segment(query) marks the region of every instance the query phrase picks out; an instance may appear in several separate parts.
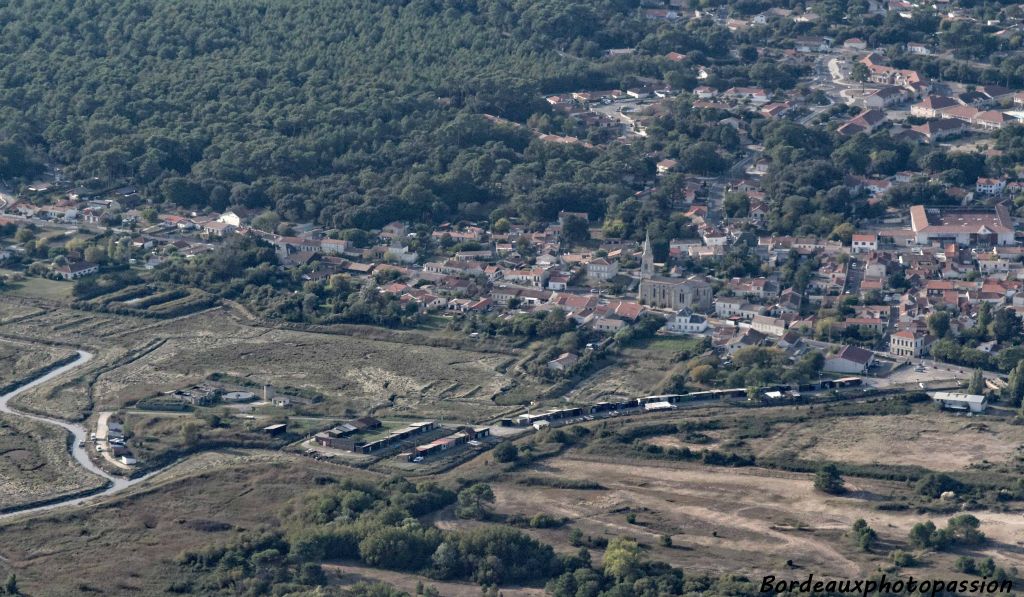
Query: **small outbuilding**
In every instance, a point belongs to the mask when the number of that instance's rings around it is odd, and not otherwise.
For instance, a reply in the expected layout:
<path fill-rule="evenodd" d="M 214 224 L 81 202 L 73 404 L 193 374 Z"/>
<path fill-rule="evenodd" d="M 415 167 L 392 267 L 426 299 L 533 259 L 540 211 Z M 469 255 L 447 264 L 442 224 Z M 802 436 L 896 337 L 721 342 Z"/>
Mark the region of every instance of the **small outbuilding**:
<path fill-rule="evenodd" d="M 974 413 L 981 413 L 985 411 L 987 407 L 987 396 L 953 392 L 937 392 L 932 395 L 932 399 L 945 409 Z"/>

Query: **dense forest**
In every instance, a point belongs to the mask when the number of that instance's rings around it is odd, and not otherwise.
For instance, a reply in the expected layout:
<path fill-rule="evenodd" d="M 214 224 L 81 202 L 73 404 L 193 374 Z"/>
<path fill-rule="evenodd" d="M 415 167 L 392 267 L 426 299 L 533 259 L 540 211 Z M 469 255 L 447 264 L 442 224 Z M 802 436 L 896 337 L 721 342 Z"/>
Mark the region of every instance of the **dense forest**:
<path fill-rule="evenodd" d="M 521 195 L 546 214 L 559 208 L 586 208 L 564 200 L 570 191 L 557 185 L 579 185 L 577 203 L 629 192 L 620 185 L 622 162 L 603 163 L 598 153 L 577 148 L 545 147 L 522 130 L 490 123 L 480 115 L 491 114 L 519 121 L 547 108 L 538 93 L 617 83 L 615 67 L 603 67 L 555 48 L 595 55 L 601 47 L 638 44 L 644 34 L 632 0 L 590 2 L 485 0 L 298 1 L 221 2 L 212 0 L 76 1 L 24 0 L 0 7 L 0 50 L 10 58 L 0 73 L 0 138 L 5 142 L 0 174 L 24 174 L 27 152 L 70 166 L 72 176 L 134 180 L 155 199 L 190 208 L 271 207 L 287 220 L 317 220 L 336 227 L 371 227 L 398 217 L 433 222 L 457 215 L 485 218 L 493 207 Z"/>
<path fill-rule="evenodd" d="M 314 221 L 333 228 L 372 228 L 398 218 L 421 222 L 518 216 L 531 223 L 550 219 L 560 210 L 587 211 L 597 218 L 611 212 L 615 232 L 633 235 L 659 217 L 671 188 L 643 205 L 631 198 L 654 174 L 650 151 L 663 151 L 699 174 L 721 171 L 739 144 L 734 131 L 680 103 L 659 127 L 654 141 L 600 150 L 540 142 L 523 123 L 556 134 L 571 126 L 542 100 L 541 93 L 636 86 L 644 76 L 686 90 L 695 85 L 695 64 L 716 64 L 715 87 L 756 83 L 772 89 L 791 88 L 801 73 L 746 51 L 733 56 L 734 33 L 710 19 L 670 25 L 642 18 L 638 0 L 392 0 L 370 3 L 351 0 L 222 2 L 211 0 L 73 1 L 19 0 L 0 7 L 0 50 L 10 58 L 0 73 L 0 176 L 28 178 L 45 162 L 65 165 L 72 179 L 131 180 L 147 199 L 173 207 L 222 210 L 231 205 L 274 210 L 284 221 Z M 637 48 L 637 55 L 608 58 L 604 50 L 618 47 Z M 687 52 L 686 60 L 674 63 L 661 57 L 668 52 Z M 507 118 L 519 127 L 486 117 Z"/>

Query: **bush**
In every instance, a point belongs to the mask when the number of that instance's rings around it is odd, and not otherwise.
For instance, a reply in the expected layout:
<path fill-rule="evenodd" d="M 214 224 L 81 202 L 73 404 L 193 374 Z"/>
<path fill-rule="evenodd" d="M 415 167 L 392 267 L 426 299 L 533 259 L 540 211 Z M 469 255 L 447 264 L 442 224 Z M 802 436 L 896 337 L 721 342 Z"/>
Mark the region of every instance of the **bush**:
<path fill-rule="evenodd" d="M 958 494 L 963 493 L 969 489 L 969 487 L 946 474 L 940 473 L 931 473 L 920 480 L 915 487 L 916 491 L 920 494 L 934 499 L 938 498 L 947 491 L 951 491 Z"/>
<path fill-rule="evenodd" d="M 902 568 L 915 566 L 918 563 L 912 554 L 900 550 L 896 550 L 891 553 L 891 558 L 895 566 Z"/>
<path fill-rule="evenodd" d="M 955 563 L 955 569 L 960 572 L 967 574 L 975 574 L 977 571 L 977 566 L 974 559 L 966 556 L 960 556 Z"/>
<path fill-rule="evenodd" d="M 872 545 L 877 538 L 877 533 L 862 519 L 858 519 L 853 525 L 852 530 L 855 542 L 864 551 L 870 551 Z"/>
<path fill-rule="evenodd" d="M 493 450 L 494 457 L 497 462 L 506 463 L 517 461 L 519 455 L 518 450 L 513 442 L 505 441 L 498 444 Z"/>
<path fill-rule="evenodd" d="M 825 465 L 816 473 L 814 481 L 814 487 L 820 491 L 834 495 L 845 493 L 846 489 L 843 481 L 835 464 L 830 463 Z"/>

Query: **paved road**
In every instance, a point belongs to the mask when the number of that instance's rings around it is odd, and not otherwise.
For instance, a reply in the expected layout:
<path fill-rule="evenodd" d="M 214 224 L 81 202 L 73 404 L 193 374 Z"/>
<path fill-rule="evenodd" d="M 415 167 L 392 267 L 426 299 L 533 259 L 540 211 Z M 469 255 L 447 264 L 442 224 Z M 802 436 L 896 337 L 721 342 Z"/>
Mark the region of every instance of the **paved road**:
<path fill-rule="evenodd" d="M 0 397 L 0 411 L 16 416 L 47 424 L 59 426 L 72 434 L 71 454 L 81 467 L 109 481 L 105 490 L 87 497 L 70 498 L 41 506 L 8 513 L 0 514 L 0 520 L 18 515 L 80 504 L 99 496 L 107 496 L 121 491 L 146 479 L 149 475 L 133 479 L 127 479 L 109 474 L 92 462 L 87 451 L 90 445 L 87 441 L 89 432 L 83 425 L 62 420 L 23 412 L 13 408 L 8 404 L 12 398 L 86 364 L 94 357 L 91 353 L 79 350 L 76 360 L 35 379 Z M 81 442 L 86 442 L 84 447 L 78 447 Z"/>

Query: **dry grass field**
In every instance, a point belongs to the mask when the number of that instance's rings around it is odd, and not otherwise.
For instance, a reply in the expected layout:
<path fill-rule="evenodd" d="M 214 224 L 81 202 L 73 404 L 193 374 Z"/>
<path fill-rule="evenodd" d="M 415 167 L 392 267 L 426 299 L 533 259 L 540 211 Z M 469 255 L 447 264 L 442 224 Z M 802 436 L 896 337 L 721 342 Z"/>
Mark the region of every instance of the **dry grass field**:
<path fill-rule="evenodd" d="M 231 375 L 256 386 L 268 383 L 278 388 L 295 388 L 324 395 L 321 403 L 304 406 L 306 413 L 341 417 L 347 412 L 452 420 L 479 421 L 491 419 L 542 394 L 549 386 L 503 372 L 515 357 L 508 354 L 423 345 L 422 335 L 388 332 L 379 339 L 336 333 L 319 333 L 262 327 L 238 319 L 219 309 L 170 320 L 157 320 L 56 308 L 0 327 L 1 334 L 26 338 L 53 338 L 95 352 L 96 358 L 72 377 L 49 383 L 17 398 L 17 405 L 42 413 L 73 419 L 85 418 L 92 410 L 114 410 L 147 397 L 200 382 L 215 372 Z"/>
<path fill-rule="evenodd" d="M 48 346 L 40 344 L 4 341 L 0 341 L 0 386 L 21 379 L 57 360 L 73 354 L 72 350 L 64 348 Z"/>
<path fill-rule="evenodd" d="M 569 454 L 536 466 L 494 485 L 498 514 L 533 514 L 541 512 L 570 518 L 572 526 L 593 537 L 632 536 L 647 547 L 652 558 L 667 561 L 688 571 L 716 574 L 738 573 L 752 577 L 784 571 L 787 560 L 818 575 L 863 578 L 889 565 L 886 553 L 893 548 L 911 550 L 906 539 L 912 524 L 931 518 L 941 527 L 947 516 L 875 510 L 874 506 L 892 494 L 907 491 L 906 484 L 862 479 L 847 480 L 851 491 L 842 497 L 830 496 L 814 490 L 811 475 L 746 468 L 737 469 L 696 465 L 657 463 L 601 462 Z M 981 512 L 975 512 L 991 542 L 979 550 L 924 555 L 924 569 L 935 575 L 950 574 L 957 556 L 993 557 L 1000 566 L 1024 568 L 1024 520 L 1019 513 Z M 514 481 L 523 474 L 560 480 L 599 481 L 605 490 L 582 490 L 522 485 Z M 879 534 L 880 543 L 874 554 L 860 551 L 846 534 L 855 520 L 863 517 Z M 565 551 L 570 549 L 567 528 L 529 532 Z M 660 546 L 658 539 L 663 533 L 672 536 L 672 547 Z M 445 524 L 453 528 L 466 523 L 449 519 Z M 636 517 L 632 525 L 625 517 L 631 513 Z"/>
<path fill-rule="evenodd" d="M 345 411 L 374 412 L 381 415 L 472 420 L 485 420 L 508 409 L 491 400 L 508 390 L 538 392 L 542 389 L 497 371 L 510 358 L 505 355 L 339 335 L 253 327 L 239 323 L 221 313 L 208 313 L 167 325 L 159 325 L 134 335 L 137 341 L 156 336 L 167 339 L 162 346 L 131 363 L 100 375 L 92 391 L 97 407 L 116 408 L 161 391 L 172 390 L 201 380 L 214 373 L 224 373 L 257 385 L 268 383 L 280 388 L 297 388 L 323 394 L 325 401 L 308 409 L 314 413 L 340 417 Z"/>
<path fill-rule="evenodd" d="M 90 490 L 102 486 L 104 480 L 86 471 L 73 461 L 66 447 L 67 438 L 63 429 L 5 414 L 0 416 L 0 511 L 23 505 Z"/>
<path fill-rule="evenodd" d="M 929 406 L 909 415 L 830 418 L 781 426 L 771 437 L 751 439 L 747 443 L 757 456 L 774 456 L 794 453 L 798 458 L 867 464 L 916 465 L 939 471 L 954 471 L 985 463 L 1004 464 L 1014 460 L 1024 446 L 1024 428 L 1000 420 L 960 417 L 947 413 L 939 413 Z"/>
<path fill-rule="evenodd" d="M 250 452 L 203 454 L 167 471 L 170 480 L 151 484 L 124 497 L 113 498 L 96 506 L 0 523 L 0 573 L 16 570 L 20 587 L 26 595 L 163 595 L 171 582 L 187 577 L 187 572 L 173 561 L 183 550 L 229 542 L 244 531 L 276 526 L 276 517 L 289 499 L 314 487 L 317 478 L 327 474 L 337 475 L 368 474 L 333 468 L 326 472 L 320 464 L 280 453 Z"/>

